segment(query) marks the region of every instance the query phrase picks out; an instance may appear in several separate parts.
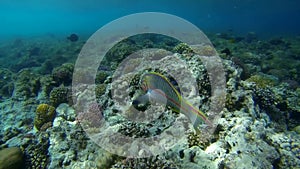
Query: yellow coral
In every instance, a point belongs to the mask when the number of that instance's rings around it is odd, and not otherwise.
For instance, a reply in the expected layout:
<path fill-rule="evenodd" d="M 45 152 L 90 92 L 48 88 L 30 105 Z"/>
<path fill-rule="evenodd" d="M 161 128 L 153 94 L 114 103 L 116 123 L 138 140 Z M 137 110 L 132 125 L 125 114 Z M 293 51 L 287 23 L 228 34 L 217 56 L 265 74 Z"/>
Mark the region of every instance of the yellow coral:
<path fill-rule="evenodd" d="M 45 123 L 52 122 L 54 120 L 55 114 L 55 109 L 54 107 L 47 104 L 42 104 L 38 105 L 38 106 L 36 110 L 36 115 L 34 121 L 34 125 L 36 128 L 36 129 L 40 130 L 40 129 Z"/>

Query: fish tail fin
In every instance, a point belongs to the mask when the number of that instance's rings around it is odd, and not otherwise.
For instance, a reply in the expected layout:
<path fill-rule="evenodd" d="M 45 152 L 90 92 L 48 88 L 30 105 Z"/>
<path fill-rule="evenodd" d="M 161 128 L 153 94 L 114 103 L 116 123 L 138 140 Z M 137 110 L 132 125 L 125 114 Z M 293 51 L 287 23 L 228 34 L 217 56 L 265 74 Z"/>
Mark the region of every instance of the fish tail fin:
<path fill-rule="evenodd" d="M 199 128 L 199 127 L 203 122 L 203 120 L 199 117 L 197 117 L 194 122 L 193 125 L 194 128 L 197 134 L 200 134 L 201 132 Z"/>
<path fill-rule="evenodd" d="M 182 106 L 183 112 L 190 120 L 193 125 L 193 126 L 197 133 L 200 132 L 199 126 L 204 123 L 207 125 L 212 126 L 212 123 L 211 123 L 203 112 L 194 107 L 186 101 L 182 101 Z"/>

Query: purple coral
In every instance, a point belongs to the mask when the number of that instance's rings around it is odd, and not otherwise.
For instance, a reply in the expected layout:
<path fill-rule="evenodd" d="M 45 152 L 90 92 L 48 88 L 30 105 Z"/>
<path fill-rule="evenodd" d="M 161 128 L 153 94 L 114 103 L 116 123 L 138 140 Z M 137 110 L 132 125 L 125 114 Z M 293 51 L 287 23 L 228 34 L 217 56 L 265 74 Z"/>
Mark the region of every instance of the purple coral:
<path fill-rule="evenodd" d="M 85 127 L 100 127 L 102 121 L 101 121 L 103 117 L 101 108 L 99 104 L 97 103 L 91 103 L 88 107 L 88 109 L 87 110 L 83 112 L 79 112 L 77 116 L 77 120 Z"/>

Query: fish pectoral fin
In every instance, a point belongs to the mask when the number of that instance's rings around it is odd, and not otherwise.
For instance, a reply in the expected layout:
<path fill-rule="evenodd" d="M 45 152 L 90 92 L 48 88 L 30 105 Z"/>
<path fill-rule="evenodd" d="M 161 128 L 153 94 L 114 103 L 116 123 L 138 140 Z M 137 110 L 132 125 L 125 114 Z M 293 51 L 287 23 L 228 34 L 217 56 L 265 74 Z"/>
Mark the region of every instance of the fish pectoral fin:
<path fill-rule="evenodd" d="M 145 104 L 149 103 L 150 100 L 149 95 L 150 94 L 144 94 L 146 95 L 142 95 L 133 100 L 132 104 L 135 106 L 136 106 L 140 104 Z"/>
<path fill-rule="evenodd" d="M 165 94 L 162 90 L 158 89 L 153 89 L 151 90 L 150 90 L 146 93 L 150 93 L 149 94 L 150 103 L 153 104 L 158 103 L 162 105 L 166 105 L 167 103 L 167 98 Z"/>

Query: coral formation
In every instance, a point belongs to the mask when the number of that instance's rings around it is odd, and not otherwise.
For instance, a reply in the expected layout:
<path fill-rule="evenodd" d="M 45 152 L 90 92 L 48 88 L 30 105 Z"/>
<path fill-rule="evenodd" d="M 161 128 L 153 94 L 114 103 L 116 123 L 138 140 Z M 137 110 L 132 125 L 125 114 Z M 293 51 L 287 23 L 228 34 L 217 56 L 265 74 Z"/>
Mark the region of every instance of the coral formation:
<path fill-rule="evenodd" d="M 100 126 L 101 124 L 102 116 L 103 118 L 100 106 L 96 103 L 92 103 L 94 104 L 90 104 L 87 111 L 85 112 L 79 112 L 77 116 L 77 120 L 81 123 L 81 125 L 85 126 L 89 128 L 95 128 Z"/>
<path fill-rule="evenodd" d="M 100 84 L 104 83 L 104 82 L 108 76 L 109 76 L 107 72 L 103 71 L 99 71 L 96 76 L 95 81 L 96 84 Z"/>
<path fill-rule="evenodd" d="M 265 88 L 269 86 L 270 87 L 274 86 L 276 83 L 276 79 L 273 78 L 269 76 L 263 75 L 254 75 L 252 76 L 245 81 L 252 82 L 254 82 L 257 86 L 259 88 Z"/>
<path fill-rule="evenodd" d="M 45 169 L 48 167 L 49 163 L 49 157 L 48 153 L 49 143 L 49 135 L 48 133 L 40 132 L 37 135 L 32 137 L 26 138 L 23 141 L 21 147 L 23 149 L 25 158 L 25 169 Z"/>
<path fill-rule="evenodd" d="M 12 147 L 8 148 L 5 148 L 1 150 L 0 151 L 0 169 L 19 169 L 23 167 L 24 165 L 23 153 L 22 152 L 20 148 L 16 147 Z"/>
<path fill-rule="evenodd" d="M 55 109 L 54 107 L 47 104 L 41 104 L 37 106 L 36 113 L 34 121 L 34 125 L 39 131 L 43 126 L 44 125 L 48 123 L 53 121 L 56 114 Z"/>
<path fill-rule="evenodd" d="M 64 64 L 59 67 L 53 69 L 52 74 L 53 78 L 57 83 L 58 85 L 62 84 L 66 85 L 66 86 L 71 84 L 72 80 L 74 65 L 71 63 L 66 63 Z"/>
<path fill-rule="evenodd" d="M 185 43 L 180 43 L 174 47 L 173 51 L 178 53 L 181 54 L 189 54 L 193 53 L 193 51 L 189 45 Z"/>
<path fill-rule="evenodd" d="M 28 99 L 28 98 L 37 96 L 41 86 L 40 81 L 40 79 L 38 75 L 32 72 L 28 69 L 23 69 L 25 70 L 20 71 L 17 76 L 17 80 L 15 82 L 15 91 L 13 97 L 17 99 L 22 100 Z"/>
<path fill-rule="evenodd" d="M 128 158 L 121 161 L 116 164 L 111 168 L 114 169 L 123 169 L 140 168 L 162 168 L 162 169 L 166 168 L 170 169 L 174 169 L 178 168 L 177 166 L 170 161 L 161 157 L 159 157 L 155 156 L 157 157 L 143 158 L 135 158 L 137 159 L 132 158 Z"/>
<path fill-rule="evenodd" d="M 71 96 L 71 92 L 69 88 L 62 86 L 54 88 L 53 88 L 51 92 L 50 91 L 50 95 L 49 100 L 51 105 L 55 107 L 57 107 L 59 104 L 64 103 L 70 103 L 71 105 L 72 100 Z"/>
<path fill-rule="evenodd" d="M 120 128 L 118 132 L 122 133 L 122 134 L 127 136 L 136 138 L 143 137 L 147 137 L 151 134 L 150 133 L 146 126 L 144 125 L 131 122 L 125 122 Z"/>
<path fill-rule="evenodd" d="M 216 122 L 217 128 L 211 137 L 204 134 L 195 134 L 191 126 L 187 125 L 188 129 L 183 138 L 176 140 L 176 145 L 164 153 L 152 157 L 135 159 L 128 157 L 120 157 L 98 147 L 88 136 L 83 129 L 99 130 L 100 120 L 104 119 L 118 133 L 136 139 L 154 137 L 160 135 L 182 117 L 174 113 L 170 108 L 160 109 L 151 114 L 143 113 L 148 110 L 151 104 L 134 107 L 134 99 L 142 93 L 139 82 L 143 73 L 152 71 L 160 73 L 167 77 L 174 86 L 182 91 L 187 98 L 201 110 L 205 112 L 211 109 L 211 97 L 213 93 L 209 75 L 204 65 L 195 53 L 207 56 L 216 55 L 215 51 L 207 44 L 201 44 L 198 51 L 173 39 L 162 36 L 153 36 L 149 34 L 141 36 L 135 36 L 122 41 L 108 52 L 100 66 L 96 78 L 88 75 L 86 69 L 79 72 L 83 81 L 96 81 L 95 89 L 96 99 L 95 103 L 90 105 L 88 111 L 76 114 L 75 110 L 68 104 L 72 100 L 70 90 L 75 58 L 79 52 L 82 45 L 80 41 L 75 43 L 67 43 L 52 39 L 45 41 L 44 45 L 29 40 L 17 39 L 10 45 L 0 46 L 0 61 L 4 60 L 0 70 L 0 116 L 2 120 L 0 124 L 0 160 L 10 153 L 1 154 L 9 147 L 20 147 L 25 157 L 25 168 L 150 168 L 250 168 L 274 168 L 278 169 L 293 168 L 299 168 L 300 164 L 299 124 L 300 120 L 300 83 L 299 40 L 291 38 L 273 38 L 269 40 L 258 40 L 256 33 L 250 33 L 245 37 L 236 36 L 228 32 L 210 36 L 214 44 L 223 57 L 222 63 L 226 74 L 226 104 L 220 113 L 220 119 Z M 151 54 L 140 51 L 140 57 L 149 56 L 151 62 L 137 58 L 130 64 L 124 66 L 122 70 L 129 74 L 122 79 L 115 80 L 113 76 L 121 61 L 134 51 L 145 48 L 162 48 Z M 190 67 L 191 73 L 188 78 L 178 85 L 178 79 L 184 79 L 187 75 L 182 69 L 181 59 Z M 131 117 L 139 118 L 154 117 L 155 113 L 160 114 L 152 120 L 144 122 L 130 121 Z M 14 158 L 20 159 L 20 150 L 16 150 L 17 155 L 10 155 L 9 160 L 0 161 L 0 167 Z M 89 97 L 83 95 L 89 92 L 90 86 L 81 85 L 81 97 Z M 195 80 L 196 88 L 192 91 L 187 85 L 193 76 Z M 179 70 L 178 76 L 173 76 L 171 69 Z M 157 62 L 166 55 L 164 64 Z M 171 54 L 162 49 L 166 49 L 177 53 Z M 83 106 L 89 106 L 84 102 L 76 105 Z M 119 115 L 125 109 L 126 115 Z M 138 70 L 135 74 L 130 74 L 133 70 Z M 142 65 L 147 68 L 139 70 Z M 121 90 L 114 90 L 117 86 Z M 198 92 L 200 96 L 193 96 Z M 178 57 L 180 60 L 171 60 Z"/>
<path fill-rule="evenodd" d="M 13 82 L 14 76 L 12 72 L 10 70 L 6 69 L 0 69 L 0 95 L 3 97 L 8 97 L 12 96 L 13 90 L 14 90 L 14 86 Z"/>
<path fill-rule="evenodd" d="M 188 139 L 188 145 L 189 147 L 198 146 L 202 149 L 206 149 L 206 148 L 210 143 L 208 138 L 207 138 L 203 135 L 192 132 L 190 132 L 187 137 Z"/>
<path fill-rule="evenodd" d="M 48 97 L 52 89 L 56 86 L 56 82 L 54 81 L 53 77 L 49 75 L 44 75 L 46 76 L 42 76 L 40 80 L 42 88 L 42 91 L 44 95 Z"/>
<path fill-rule="evenodd" d="M 105 84 L 100 84 L 96 86 L 95 91 L 96 98 L 98 99 L 105 93 L 107 85 Z"/>

